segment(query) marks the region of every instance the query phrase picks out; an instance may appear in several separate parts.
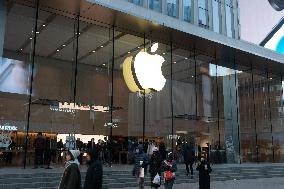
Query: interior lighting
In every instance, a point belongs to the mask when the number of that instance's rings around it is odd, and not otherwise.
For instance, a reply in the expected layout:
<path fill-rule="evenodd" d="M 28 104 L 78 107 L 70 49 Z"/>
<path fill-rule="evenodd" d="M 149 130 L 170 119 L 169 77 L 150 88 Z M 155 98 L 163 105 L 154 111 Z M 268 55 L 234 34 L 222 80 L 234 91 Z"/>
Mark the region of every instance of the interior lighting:
<path fill-rule="evenodd" d="M 44 24 L 41 26 L 45 27 L 47 25 Z"/>
<path fill-rule="evenodd" d="M 67 45 L 64 44 L 61 46 L 65 47 Z"/>
<path fill-rule="evenodd" d="M 28 38 L 31 40 L 32 40 L 32 37 Z"/>
<path fill-rule="evenodd" d="M 165 53 L 164 51 L 163 55 L 167 54 Z"/>
<path fill-rule="evenodd" d="M 105 46 L 102 45 L 99 47 L 103 48 Z"/>
<path fill-rule="evenodd" d="M 176 64 L 176 60 L 175 62 L 172 63 Z"/>
<path fill-rule="evenodd" d="M 21 51 L 23 51 L 22 47 L 20 50 Z"/>
<path fill-rule="evenodd" d="M 140 46 L 136 47 L 139 49 L 140 49 Z"/>
<path fill-rule="evenodd" d="M 105 66 L 105 64 L 102 65 Z"/>
<path fill-rule="evenodd" d="M 58 49 L 55 51 L 59 52 L 61 50 Z"/>
<path fill-rule="evenodd" d="M 127 53 L 130 54 L 130 51 Z"/>
<path fill-rule="evenodd" d="M 189 58 L 185 57 L 185 61 L 186 60 Z"/>
<path fill-rule="evenodd" d="M 95 53 L 97 51 L 94 50 L 91 52 Z"/>

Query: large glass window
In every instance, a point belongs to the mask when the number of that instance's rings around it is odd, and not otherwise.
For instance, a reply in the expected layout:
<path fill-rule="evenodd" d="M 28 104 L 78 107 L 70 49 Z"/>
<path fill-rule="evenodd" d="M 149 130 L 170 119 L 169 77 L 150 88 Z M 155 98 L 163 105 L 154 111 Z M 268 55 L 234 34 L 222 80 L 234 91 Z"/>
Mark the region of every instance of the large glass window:
<path fill-rule="evenodd" d="M 192 1 L 190 0 L 184 0 L 183 3 L 183 9 L 184 7 L 183 12 L 184 20 L 190 22 L 192 21 Z"/>
<path fill-rule="evenodd" d="M 131 0 L 131 2 L 137 5 L 142 6 L 143 6 L 143 0 Z"/>

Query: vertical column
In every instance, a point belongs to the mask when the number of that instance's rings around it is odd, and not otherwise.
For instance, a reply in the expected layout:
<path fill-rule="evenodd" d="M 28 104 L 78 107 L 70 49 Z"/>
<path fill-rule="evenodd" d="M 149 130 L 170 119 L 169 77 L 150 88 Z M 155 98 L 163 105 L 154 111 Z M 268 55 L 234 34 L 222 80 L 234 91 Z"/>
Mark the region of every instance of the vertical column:
<path fill-rule="evenodd" d="M 225 35 L 227 34 L 226 25 L 226 17 L 225 4 L 225 0 L 221 0 L 221 6 L 220 11 L 221 19 L 220 21 L 221 25 L 221 29 L 220 33 Z"/>
<path fill-rule="evenodd" d="M 177 4 L 178 8 L 178 11 L 177 9 L 178 13 L 178 19 L 180 20 L 184 20 L 183 15 L 183 8 L 184 4 L 183 6 L 183 0 L 177 0 L 178 6 Z"/>
<path fill-rule="evenodd" d="M 0 3 L 0 66 L 2 65 L 2 61 L 3 53 L 4 43 L 5 29 L 7 9 L 6 0 L 1 0 Z"/>
<path fill-rule="evenodd" d="M 213 30 L 213 11 L 212 0 L 208 0 L 207 2 L 208 6 L 207 4 L 208 14 L 209 20 L 208 21 L 209 29 L 212 30 Z"/>
<path fill-rule="evenodd" d="M 199 20 L 199 16 L 197 15 L 199 15 L 198 0 L 193 0 L 193 10 L 192 8 L 193 14 L 193 24 L 198 25 L 199 25 L 198 18 Z"/>
<path fill-rule="evenodd" d="M 239 17 L 239 11 L 238 2 L 237 0 L 233 0 L 233 38 L 238 39 L 240 39 L 240 32 Z"/>
<path fill-rule="evenodd" d="M 149 7 L 149 0 L 143 0 L 143 7 L 148 9 Z"/>

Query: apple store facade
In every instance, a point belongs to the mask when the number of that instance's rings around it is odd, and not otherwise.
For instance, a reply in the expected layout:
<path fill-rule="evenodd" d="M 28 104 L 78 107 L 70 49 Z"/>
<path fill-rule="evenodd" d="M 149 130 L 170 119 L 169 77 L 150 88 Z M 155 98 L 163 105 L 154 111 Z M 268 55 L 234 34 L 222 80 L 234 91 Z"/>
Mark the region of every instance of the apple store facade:
<path fill-rule="evenodd" d="M 183 142 L 195 144 L 197 155 L 210 155 L 212 161 L 219 163 L 270 162 L 284 162 L 284 152 L 283 67 L 284 59 L 279 55 L 263 48 L 221 35 L 202 28 L 193 28 L 192 33 L 143 19 L 100 5 L 83 0 L 75 1 L 52 0 L 48 1 L 16 0 L 0 1 L 0 152 L 1 166 L 33 166 L 34 156 L 34 141 L 38 132 L 42 132 L 44 137 L 57 141 L 62 139 L 64 147 L 54 147 L 58 151 L 70 147 L 69 142 L 78 138 L 87 145 L 89 141 L 100 145 L 107 144 L 105 149 L 110 153 L 111 163 L 125 164 L 131 162 L 132 149 L 137 143 L 146 144 L 155 143 L 159 146 L 164 143 L 166 151 L 173 151 L 176 158 L 180 160 Z M 5 157 L 9 153 L 13 154 L 12 162 L 6 162 Z M 221 157 L 215 158 L 216 150 L 220 151 Z M 202 31 L 199 36 L 193 33 Z M 85 150 L 84 144 L 80 149 Z M 79 144 L 75 142 L 74 148 Z M 15 143 L 12 147 L 11 140 Z"/>

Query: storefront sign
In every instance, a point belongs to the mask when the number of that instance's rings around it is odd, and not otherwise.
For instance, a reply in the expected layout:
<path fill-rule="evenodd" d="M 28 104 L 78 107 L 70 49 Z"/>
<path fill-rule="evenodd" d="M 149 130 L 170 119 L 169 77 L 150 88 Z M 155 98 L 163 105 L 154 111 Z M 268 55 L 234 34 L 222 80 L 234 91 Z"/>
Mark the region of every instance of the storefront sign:
<path fill-rule="evenodd" d="M 19 129 L 15 126 L 3 125 L 0 125 L 0 130 L 7 131 L 16 131 Z"/>
<path fill-rule="evenodd" d="M 166 80 L 163 75 L 161 69 L 162 65 L 165 60 L 163 57 L 157 54 L 154 54 L 158 48 L 158 42 L 152 45 L 150 54 L 143 49 L 139 52 L 133 60 L 132 56 L 128 57 L 124 60 L 123 67 L 123 73 L 124 79 L 130 91 L 134 92 L 145 91 L 145 93 L 149 93 L 153 90 L 158 91 L 162 90 L 165 84 Z"/>
<path fill-rule="evenodd" d="M 99 106 L 93 105 L 84 105 L 75 103 L 59 102 L 59 105 L 57 106 L 50 106 L 50 110 L 55 111 L 66 112 L 73 113 L 80 110 L 81 111 L 92 111 L 103 112 L 107 112 L 109 111 L 109 107 L 102 106 L 98 105 Z"/>

